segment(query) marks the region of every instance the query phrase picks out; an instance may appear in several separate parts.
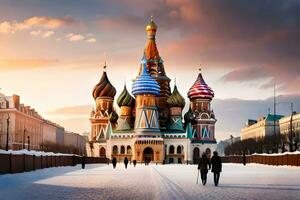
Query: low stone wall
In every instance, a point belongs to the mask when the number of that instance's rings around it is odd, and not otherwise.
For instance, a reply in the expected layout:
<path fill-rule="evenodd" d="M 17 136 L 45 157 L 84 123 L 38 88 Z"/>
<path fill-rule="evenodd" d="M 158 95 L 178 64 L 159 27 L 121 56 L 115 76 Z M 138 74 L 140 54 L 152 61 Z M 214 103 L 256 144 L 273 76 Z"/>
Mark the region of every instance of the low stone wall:
<path fill-rule="evenodd" d="M 82 157 L 80 156 L 75 155 L 65 156 L 40 156 L 21 154 L 0 154 L 0 174 L 11 173 L 18 173 L 30 171 L 40 169 L 53 167 L 68 166 L 74 166 L 82 163 Z M 85 157 L 85 162 L 86 164 L 95 163 L 107 163 L 107 159 L 105 158 L 91 157 Z"/>
<path fill-rule="evenodd" d="M 291 154 L 275 155 L 269 154 L 271 155 L 263 155 L 256 154 L 252 155 L 247 155 L 246 158 L 246 163 L 254 163 L 270 165 L 279 166 L 283 165 L 294 166 L 300 166 L 300 154 Z M 223 163 L 243 163 L 243 157 L 242 155 L 238 155 L 236 156 L 229 156 L 221 157 Z"/>

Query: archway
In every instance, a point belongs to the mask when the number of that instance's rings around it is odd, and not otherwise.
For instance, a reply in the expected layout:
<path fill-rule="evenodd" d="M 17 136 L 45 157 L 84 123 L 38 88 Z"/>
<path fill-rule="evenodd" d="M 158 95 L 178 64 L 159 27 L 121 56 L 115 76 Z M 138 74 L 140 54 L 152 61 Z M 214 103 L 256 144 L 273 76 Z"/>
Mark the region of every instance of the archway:
<path fill-rule="evenodd" d="M 193 162 L 194 164 L 198 164 L 199 162 L 200 157 L 200 153 L 199 148 L 195 147 L 193 150 Z"/>
<path fill-rule="evenodd" d="M 144 149 L 143 154 L 143 158 L 144 162 L 145 160 L 152 161 L 154 160 L 154 156 L 153 149 L 150 147 L 148 147 Z"/>
<path fill-rule="evenodd" d="M 207 157 L 210 158 L 211 156 L 211 149 L 209 148 L 207 148 L 205 152 Z"/>
<path fill-rule="evenodd" d="M 169 154 L 174 154 L 174 146 L 172 144 L 169 148 Z"/>
<path fill-rule="evenodd" d="M 118 148 L 115 144 L 113 147 L 113 154 L 116 155 L 118 154 Z"/>
<path fill-rule="evenodd" d="M 121 154 L 125 154 L 125 147 L 123 146 L 121 146 Z"/>
<path fill-rule="evenodd" d="M 100 157 L 106 157 L 106 151 L 104 147 L 101 147 L 100 152 Z"/>

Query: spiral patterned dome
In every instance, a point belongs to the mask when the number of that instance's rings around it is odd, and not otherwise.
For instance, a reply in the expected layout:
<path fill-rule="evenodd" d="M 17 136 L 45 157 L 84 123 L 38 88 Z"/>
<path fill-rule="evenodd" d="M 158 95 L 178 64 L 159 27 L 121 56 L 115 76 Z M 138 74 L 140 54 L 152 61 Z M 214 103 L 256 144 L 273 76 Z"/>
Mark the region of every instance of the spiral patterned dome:
<path fill-rule="evenodd" d="M 126 87 L 126 85 L 125 85 L 123 90 L 119 97 L 118 96 L 117 103 L 119 107 L 124 106 L 130 106 L 130 107 L 134 105 L 135 101 L 135 100 L 129 93 Z"/>
<path fill-rule="evenodd" d="M 146 94 L 159 95 L 160 93 L 160 87 L 156 80 L 152 77 L 150 75 L 147 71 L 146 63 L 147 63 L 145 56 L 144 54 L 142 61 L 142 73 L 138 76 L 133 84 L 132 89 L 132 94 L 136 96 L 137 95 L 142 94 Z"/>
<path fill-rule="evenodd" d="M 183 108 L 185 105 L 185 100 L 182 95 L 178 92 L 177 87 L 175 84 L 174 89 L 172 93 L 167 100 L 168 105 L 171 107 L 179 107 Z"/>
<path fill-rule="evenodd" d="M 110 82 L 107 76 L 107 74 L 105 70 L 106 68 L 106 66 L 104 66 L 104 70 L 101 78 L 98 84 L 94 87 L 93 92 L 93 97 L 95 100 L 99 97 L 109 97 L 114 98 L 115 94 L 116 94 L 116 90 L 112 84 Z"/>
<path fill-rule="evenodd" d="M 196 98 L 203 99 L 212 99 L 214 97 L 214 93 L 212 89 L 207 85 L 202 76 L 201 72 L 200 72 L 197 78 L 197 79 L 191 88 L 189 89 L 188 94 L 188 98 L 191 99 L 198 99 Z"/>

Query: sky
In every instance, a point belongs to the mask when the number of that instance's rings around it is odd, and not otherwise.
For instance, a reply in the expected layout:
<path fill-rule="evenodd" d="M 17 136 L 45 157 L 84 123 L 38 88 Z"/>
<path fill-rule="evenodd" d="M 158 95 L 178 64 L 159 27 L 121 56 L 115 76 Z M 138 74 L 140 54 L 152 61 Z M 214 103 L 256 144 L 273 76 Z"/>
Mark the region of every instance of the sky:
<path fill-rule="evenodd" d="M 176 76 L 178 90 L 187 98 L 187 92 L 197 77 L 198 69 L 201 64 L 203 77 L 216 94 L 213 102 L 214 110 L 218 119 L 216 130 L 216 139 L 223 139 L 232 134 L 237 136 L 248 118 L 257 118 L 268 113 L 268 108 L 272 106 L 273 87 L 275 82 L 277 94 L 287 101 L 295 101 L 295 110 L 300 111 L 299 103 L 300 95 L 299 89 L 300 79 L 300 2 L 296 0 L 254 0 L 250 1 L 230 0 L 216 0 L 212 1 L 198 0 L 112 0 L 108 1 L 100 0 L 22 0 L 0 0 L 0 90 L 7 95 L 17 94 L 21 96 L 21 102 L 36 108 L 44 117 L 59 123 L 74 132 L 89 132 L 89 114 L 94 104 L 92 89 L 99 80 L 102 73 L 104 62 L 108 65 L 107 72 L 110 80 L 117 90 L 116 98 L 122 90 L 125 81 L 130 91 L 133 77 L 137 75 L 143 51 L 147 40 L 145 28 L 152 14 L 158 27 L 157 38 L 158 49 L 164 61 L 166 73 L 172 80 L 172 87 Z M 288 105 L 280 105 L 278 111 L 286 114 L 290 111 Z"/>

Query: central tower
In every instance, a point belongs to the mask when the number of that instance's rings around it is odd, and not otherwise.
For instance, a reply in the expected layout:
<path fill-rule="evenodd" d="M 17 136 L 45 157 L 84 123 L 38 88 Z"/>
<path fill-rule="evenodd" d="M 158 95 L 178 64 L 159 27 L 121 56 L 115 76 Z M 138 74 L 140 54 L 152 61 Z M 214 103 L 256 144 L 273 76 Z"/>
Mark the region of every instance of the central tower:
<path fill-rule="evenodd" d="M 160 56 L 157 47 L 156 42 L 156 38 L 157 26 L 154 22 L 152 16 L 150 21 L 146 27 L 147 36 L 148 38 L 144 53 L 146 61 L 146 66 L 147 70 L 152 77 L 156 80 L 160 87 L 160 89 L 159 93 L 155 98 L 156 106 L 158 107 L 159 121 L 161 130 L 162 129 L 166 129 L 169 118 L 169 111 L 168 107 L 167 100 L 171 93 L 170 88 L 170 84 L 169 86 L 170 81 L 165 72 L 163 61 Z M 143 66 L 142 65 L 139 71 L 139 75 L 141 75 Z"/>

